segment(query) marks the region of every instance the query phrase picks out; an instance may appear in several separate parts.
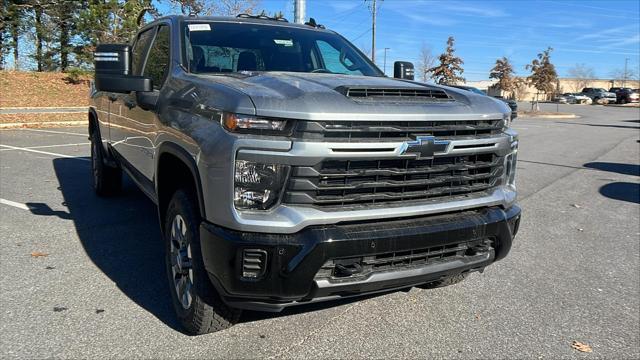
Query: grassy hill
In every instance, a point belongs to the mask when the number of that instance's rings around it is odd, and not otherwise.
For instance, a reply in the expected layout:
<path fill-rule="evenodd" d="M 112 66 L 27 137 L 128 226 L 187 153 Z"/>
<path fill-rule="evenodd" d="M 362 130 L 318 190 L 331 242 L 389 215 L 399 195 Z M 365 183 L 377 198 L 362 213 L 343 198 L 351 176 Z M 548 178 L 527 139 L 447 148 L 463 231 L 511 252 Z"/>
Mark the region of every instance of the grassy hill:
<path fill-rule="evenodd" d="M 0 71 L 0 108 L 11 107 L 55 107 L 78 106 L 88 106 L 89 76 L 80 77 L 79 83 L 75 84 L 68 81 L 69 74 L 53 72 L 51 73 Z"/>
<path fill-rule="evenodd" d="M 23 107 L 68 107 L 89 106 L 88 95 L 90 77 L 85 75 L 77 78 L 72 82 L 69 74 L 55 72 L 51 73 L 0 71 L 0 108 Z M 0 114 L 0 128 L 9 127 L 23 127 L 60 126 L 70 121 L 85 122 L 87 118 L 86 113 L 58 113 L 54 114 Z"/>

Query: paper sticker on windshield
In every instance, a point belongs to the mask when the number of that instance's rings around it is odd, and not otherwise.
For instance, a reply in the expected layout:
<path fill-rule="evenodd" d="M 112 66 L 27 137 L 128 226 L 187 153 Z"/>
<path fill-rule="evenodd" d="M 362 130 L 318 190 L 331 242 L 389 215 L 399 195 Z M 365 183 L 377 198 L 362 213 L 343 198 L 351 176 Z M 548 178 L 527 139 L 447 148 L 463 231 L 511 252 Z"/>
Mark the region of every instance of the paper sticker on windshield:
<path fill-rule="evenodd" d="M 189 24 L 188 27 L 189 30 L 193 32 L 194 31 L 211 31 L 210 24 Z"/>
<path fill-rule="evenodd" d="M 276 44 L 286 46 L 288 47 L 293 46 L 293 43 L 292 39 L 275 39 L 273 40 Z"/>

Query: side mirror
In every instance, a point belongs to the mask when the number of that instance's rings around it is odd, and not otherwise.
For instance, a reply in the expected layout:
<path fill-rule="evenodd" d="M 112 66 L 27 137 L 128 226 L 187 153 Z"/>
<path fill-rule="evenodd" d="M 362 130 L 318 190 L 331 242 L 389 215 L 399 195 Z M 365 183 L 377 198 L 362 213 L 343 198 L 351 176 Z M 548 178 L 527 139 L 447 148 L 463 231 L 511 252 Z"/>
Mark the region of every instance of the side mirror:
<path fill-rule="evenodd" d="M 95 74 L 95 84 L 96 90 L 108 92 L 127 93 L 134 91 L 150 91 L 153 89 L 152 80 L 144 77 L 131 75 L 131 49 L 129 45 L 125 44 L 99 44 L 94 54 Z"/>
<path fill-rule="evenodd" d="M 414 80 L 414 66 L 411 62 L 399 61 L 395 61 L 394 64 L 394 78 L 401 79 Z"/>

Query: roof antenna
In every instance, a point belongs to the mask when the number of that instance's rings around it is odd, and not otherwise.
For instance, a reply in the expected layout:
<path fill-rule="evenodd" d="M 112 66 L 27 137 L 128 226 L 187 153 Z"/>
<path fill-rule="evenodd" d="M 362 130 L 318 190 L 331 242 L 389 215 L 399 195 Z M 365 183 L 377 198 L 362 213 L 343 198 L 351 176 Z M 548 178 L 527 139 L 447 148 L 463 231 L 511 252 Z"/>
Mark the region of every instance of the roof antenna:
<path fill-rule="evenodd" d="M 311 17 L 308 22 L 307 22 L 304 24 L 312 27 L 321 29 L 325 29 L 325 26 L 316 23 L 315 19 Z"/>

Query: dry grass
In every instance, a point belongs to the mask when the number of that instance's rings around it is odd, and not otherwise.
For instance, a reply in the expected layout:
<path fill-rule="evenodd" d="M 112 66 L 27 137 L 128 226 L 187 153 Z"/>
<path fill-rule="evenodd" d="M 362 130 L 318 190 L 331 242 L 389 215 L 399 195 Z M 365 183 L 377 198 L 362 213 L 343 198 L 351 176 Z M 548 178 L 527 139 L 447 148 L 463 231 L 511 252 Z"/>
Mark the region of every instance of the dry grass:
<path fill-rule="evenodd" d="M 72 84 L 65 80 L 67 74 L 55 72 L 51 73 L 0 71 L 0 107 L 51 107 L 88 106 L 89 78 L 85 77 L 80 84 Z"/>

